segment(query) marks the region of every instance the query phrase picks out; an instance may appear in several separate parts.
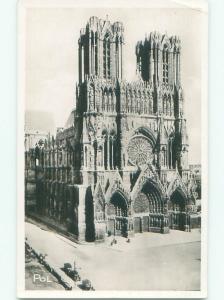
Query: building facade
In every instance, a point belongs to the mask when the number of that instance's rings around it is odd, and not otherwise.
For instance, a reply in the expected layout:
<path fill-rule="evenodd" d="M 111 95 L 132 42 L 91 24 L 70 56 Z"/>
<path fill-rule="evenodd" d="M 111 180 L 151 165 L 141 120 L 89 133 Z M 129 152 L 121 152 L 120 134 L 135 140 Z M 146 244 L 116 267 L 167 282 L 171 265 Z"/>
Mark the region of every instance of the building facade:
<path fill-rule="evenodd" d="M 37 203 L 36 202 L 36 163 L 34 163 L 32 167 L 28 162 L 30 157 L 31 158 L 35 160 L 35 150 L 37 145 L 38 149 L 42 144 L 44 140 L 48 139 L 49 133 L 39 130 L 39 126 L 36 124 L 36 128 L 34 131 L 31 126 L 32 122 L 33 118 L 31 118 L 30 113 L 26 113 L 25 120 L 25 138 L 24 142 L 25 154 L 25 160 L 27 160 L 27 162 L 25 166 L 24 174 L 25 180 L 25 201 L 26 211 L 32 210 L 35 209 Z M 45 116 L 41 116 L 41 120 L 43 121 Z"/>
<path fill-rule="evenodd" d="M 26 154 L 26 165 L 36 167 L 36 213 L 51 218 L 81 240 L 91 241 L 103 238 L 107 235 L 119 235 L 126 236 L 145 231 L 168 233 L 169 229 L 190 230 L 192 220 L 191 216 L 195 203 L 193 187 L 188 164 L 188 139 L 186 121 L 184 111 L 184 100 L 181 82 L 181 50 L 180 39 L 175 36 L 170 37 L 153 32 L 143 41 L 136 42 L 136 59 L 137 81 L 128 83 L 124 77 L 124 28 L 122 23 L 91 17 L 85 28 L 81 30 L 78 43 L 79 63 L 79 80 L 76 87 L 76 108 L 71 114 L 65 128 L 58 129 L 56 137 L 49 138 L 41 145 L 37 146 L 32 157 L 29 150 Z"/>

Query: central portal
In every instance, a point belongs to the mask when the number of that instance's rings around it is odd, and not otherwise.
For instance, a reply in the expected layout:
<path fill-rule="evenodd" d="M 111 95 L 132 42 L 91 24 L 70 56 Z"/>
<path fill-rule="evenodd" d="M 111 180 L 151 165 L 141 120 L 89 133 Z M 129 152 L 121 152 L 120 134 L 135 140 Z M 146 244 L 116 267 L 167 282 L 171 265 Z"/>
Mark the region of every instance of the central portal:
<path fill-rule="evenodd" d="M 110 234 L 116 236 L 120 236 L 127 237 L 128 235 L 128 208 L 127 201 L 123 195 L 119 192 L 115 192 L 112 196 L 110 202 L 108 206 L 108 223 L 107 228 L 108 234 Z"/>

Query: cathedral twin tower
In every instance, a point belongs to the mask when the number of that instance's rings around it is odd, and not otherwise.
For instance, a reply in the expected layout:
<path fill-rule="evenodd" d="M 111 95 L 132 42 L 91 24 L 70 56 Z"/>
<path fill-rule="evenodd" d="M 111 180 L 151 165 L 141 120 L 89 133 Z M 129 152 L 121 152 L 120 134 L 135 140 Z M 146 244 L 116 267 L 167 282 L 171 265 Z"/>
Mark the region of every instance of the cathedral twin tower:
<path fill-rule="evenodd" d="M 124 78 L 124 28 L 122 23 L 116 22 L 112 24 L 107 20 L 91 17 L 86 26 L 80 33 L 78 54 L 79 58 L 79 78 L 76 90 L 76 108 L 73 112 L 70 125 L 57 133 L 56 140 L 46 141 L 44 147 L 40 149 L 38 170 L 42 170 L 43 175 L 37 184 L 37 201 L 40 212 L 54 218 L 78 238 L 89 240 L 101 239 L 108 235 L 127 235 L 144 231 L 167 232 L 171 229 L 189 230 L 191 221 L 189 210 L 194 201 L 189 183 L 188 154 L 188 140 L 184 110 L 180 73 L 180 40 L 176 37 L 170 37 L 154 32 L 136 45 L 137 80 L 128 83 Z"/>
<path fill-rule="evenodd" d="M 79 83 L 83 82 L 86 76 L 98 76 L 99 78 L 110 79 L 115 78 L 122 79 L 123 71 L 122 53 L 124 44 L 124 39 L 123 35 L 124 29 L 122 23 L 115 22 L 112 26 L 108 20 L 104 21 L 99 19 L 96 17 L 91 17 L 85 29 L 81 30 L 79 42 Z"/>
<path fill-rule="evenodd" d="M 85 123 L 83 129 L 88 131 L 88 126 L 101 120 L 101 135 L 108 140 L 106 144 L 96 150 L 100 155 L 101 162 L 97 161 L 95 165 L 121 169 L 128 165 L 132 165 L 129 150 L 126 146 L 126 150 L 122 149 L 124 145 L 128 143 L 130 139 L 129 133 L 134 130 L 139 130 L 150 139 L 152 143 L 156 141 L 157 146 L 151 152 L 155 153 L 153 160 L 158 168 L 167 168 L 171 169 L 177 166 L 180 170 L 187 169 L 187 157 L 188 145 L 185 120 L 183 116 L 183 99 L 180 78 L 180 40 L 175 36 L 169 38 L 156 32 L 151 33 L 145 40 L 137 43 L 136 48 L 136 55 L 138 80 L 129 84 L 124 79 L 123 63 L 124 41 L 124 28 L 122 23 L 116 22 L 112 24 L 107 20 L 102 20 L 96 17 L 91 17 L 85 29 L 81 29 L 79 43 L 79 82 L 77 90 L 77 113 L 84 114 L 88 119 Z M 139 165 L 148 161 L 139 161 L 136 157 L 135 164 Z M 89 157 L 84 157 L 87 163 L 86 167 L 90 167 Z M 85 149 L 85 136 L 89 136 L 87 132 L 83 132 L 84 145 Z M 119 145 L 119 152 L 113 153 Z M 88 154 L 88 150 L 84 150 L 84 156 Z M 114 156 L 111 166 L 111 157 L 107 156 Z M 113 145 L 109 144 L 112 137 Z M 161 150 L 158 144 L 162 145 Z"/>
<path fill-rule="evenodd" d="M 86 77 L 95 76 L 106 79 L 123 79 L 123 57 L 122 57 L 124 45 L 124 28 L 122 22 L 116 22 L 112 24 L 107 20 L 102 20 L 95 17 L 91 17 L 85 29 L 82 29 L 80 33 L 79 46 L 79 83 L 83 83 Z M 161 35 L 157 32 L 153 32 L 146 38 L 144 42 L 138 42 L 136 46 L 137 69 L 144 81 L 162 82 L 171 84 L 171 85 L 180 83 L 180 40 L 175 36 L 169 38 L 165 35 Z"/>

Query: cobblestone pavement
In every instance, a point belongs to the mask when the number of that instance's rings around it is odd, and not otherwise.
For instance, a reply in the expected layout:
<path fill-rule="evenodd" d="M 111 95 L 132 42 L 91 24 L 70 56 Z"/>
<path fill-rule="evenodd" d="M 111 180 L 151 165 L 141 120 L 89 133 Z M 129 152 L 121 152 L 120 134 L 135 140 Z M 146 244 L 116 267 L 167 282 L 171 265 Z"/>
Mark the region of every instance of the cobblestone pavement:
<path fill-rule="evenodd" d="M 200 290 L 200 230 L 194 230 L 191 232 L 172 231 L 168 234 L 145 233 L 135 235 L 128 244 L 124 238 L 117 237 L 118 243 L 110 247 L 110 238 L 104 243 L 87 243 L 82 245 L 74 243 L 66 238 L 48 230 L 40 229 L 36 224 L 26 223 L 26 237 L 33 248 L 44 254 L 46 253 L 53 264 L 58 267 L 63 266 L 64 262 L 75 263 L 83 280 L 86 278 L 91 281 L 95 290 L 196 290 Z"/>

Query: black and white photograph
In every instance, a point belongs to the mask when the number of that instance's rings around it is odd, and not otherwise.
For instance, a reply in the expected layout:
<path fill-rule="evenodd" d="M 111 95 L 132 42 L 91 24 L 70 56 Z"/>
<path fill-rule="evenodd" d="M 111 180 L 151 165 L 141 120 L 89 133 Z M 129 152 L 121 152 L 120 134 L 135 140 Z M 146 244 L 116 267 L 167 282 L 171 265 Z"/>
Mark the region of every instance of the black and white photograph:
<path fill-rule="evenodd" d="M 18 296 L 26 298 L 122 297 L 155 298 L 171 297 L 188 298 L 206 296 L 207 286 L 206 234 L 207 230 L 207 155 L 206 149 L 207 125 L 207 5 L 205 1 L 190 1 L 187 6 L 185 1 L 91 1 L 21 1 L 18 6 L 19 74 L 19 91 L 18 120 L 19 124 L 18 213 L 18 264 L 17 289 Z"/>

